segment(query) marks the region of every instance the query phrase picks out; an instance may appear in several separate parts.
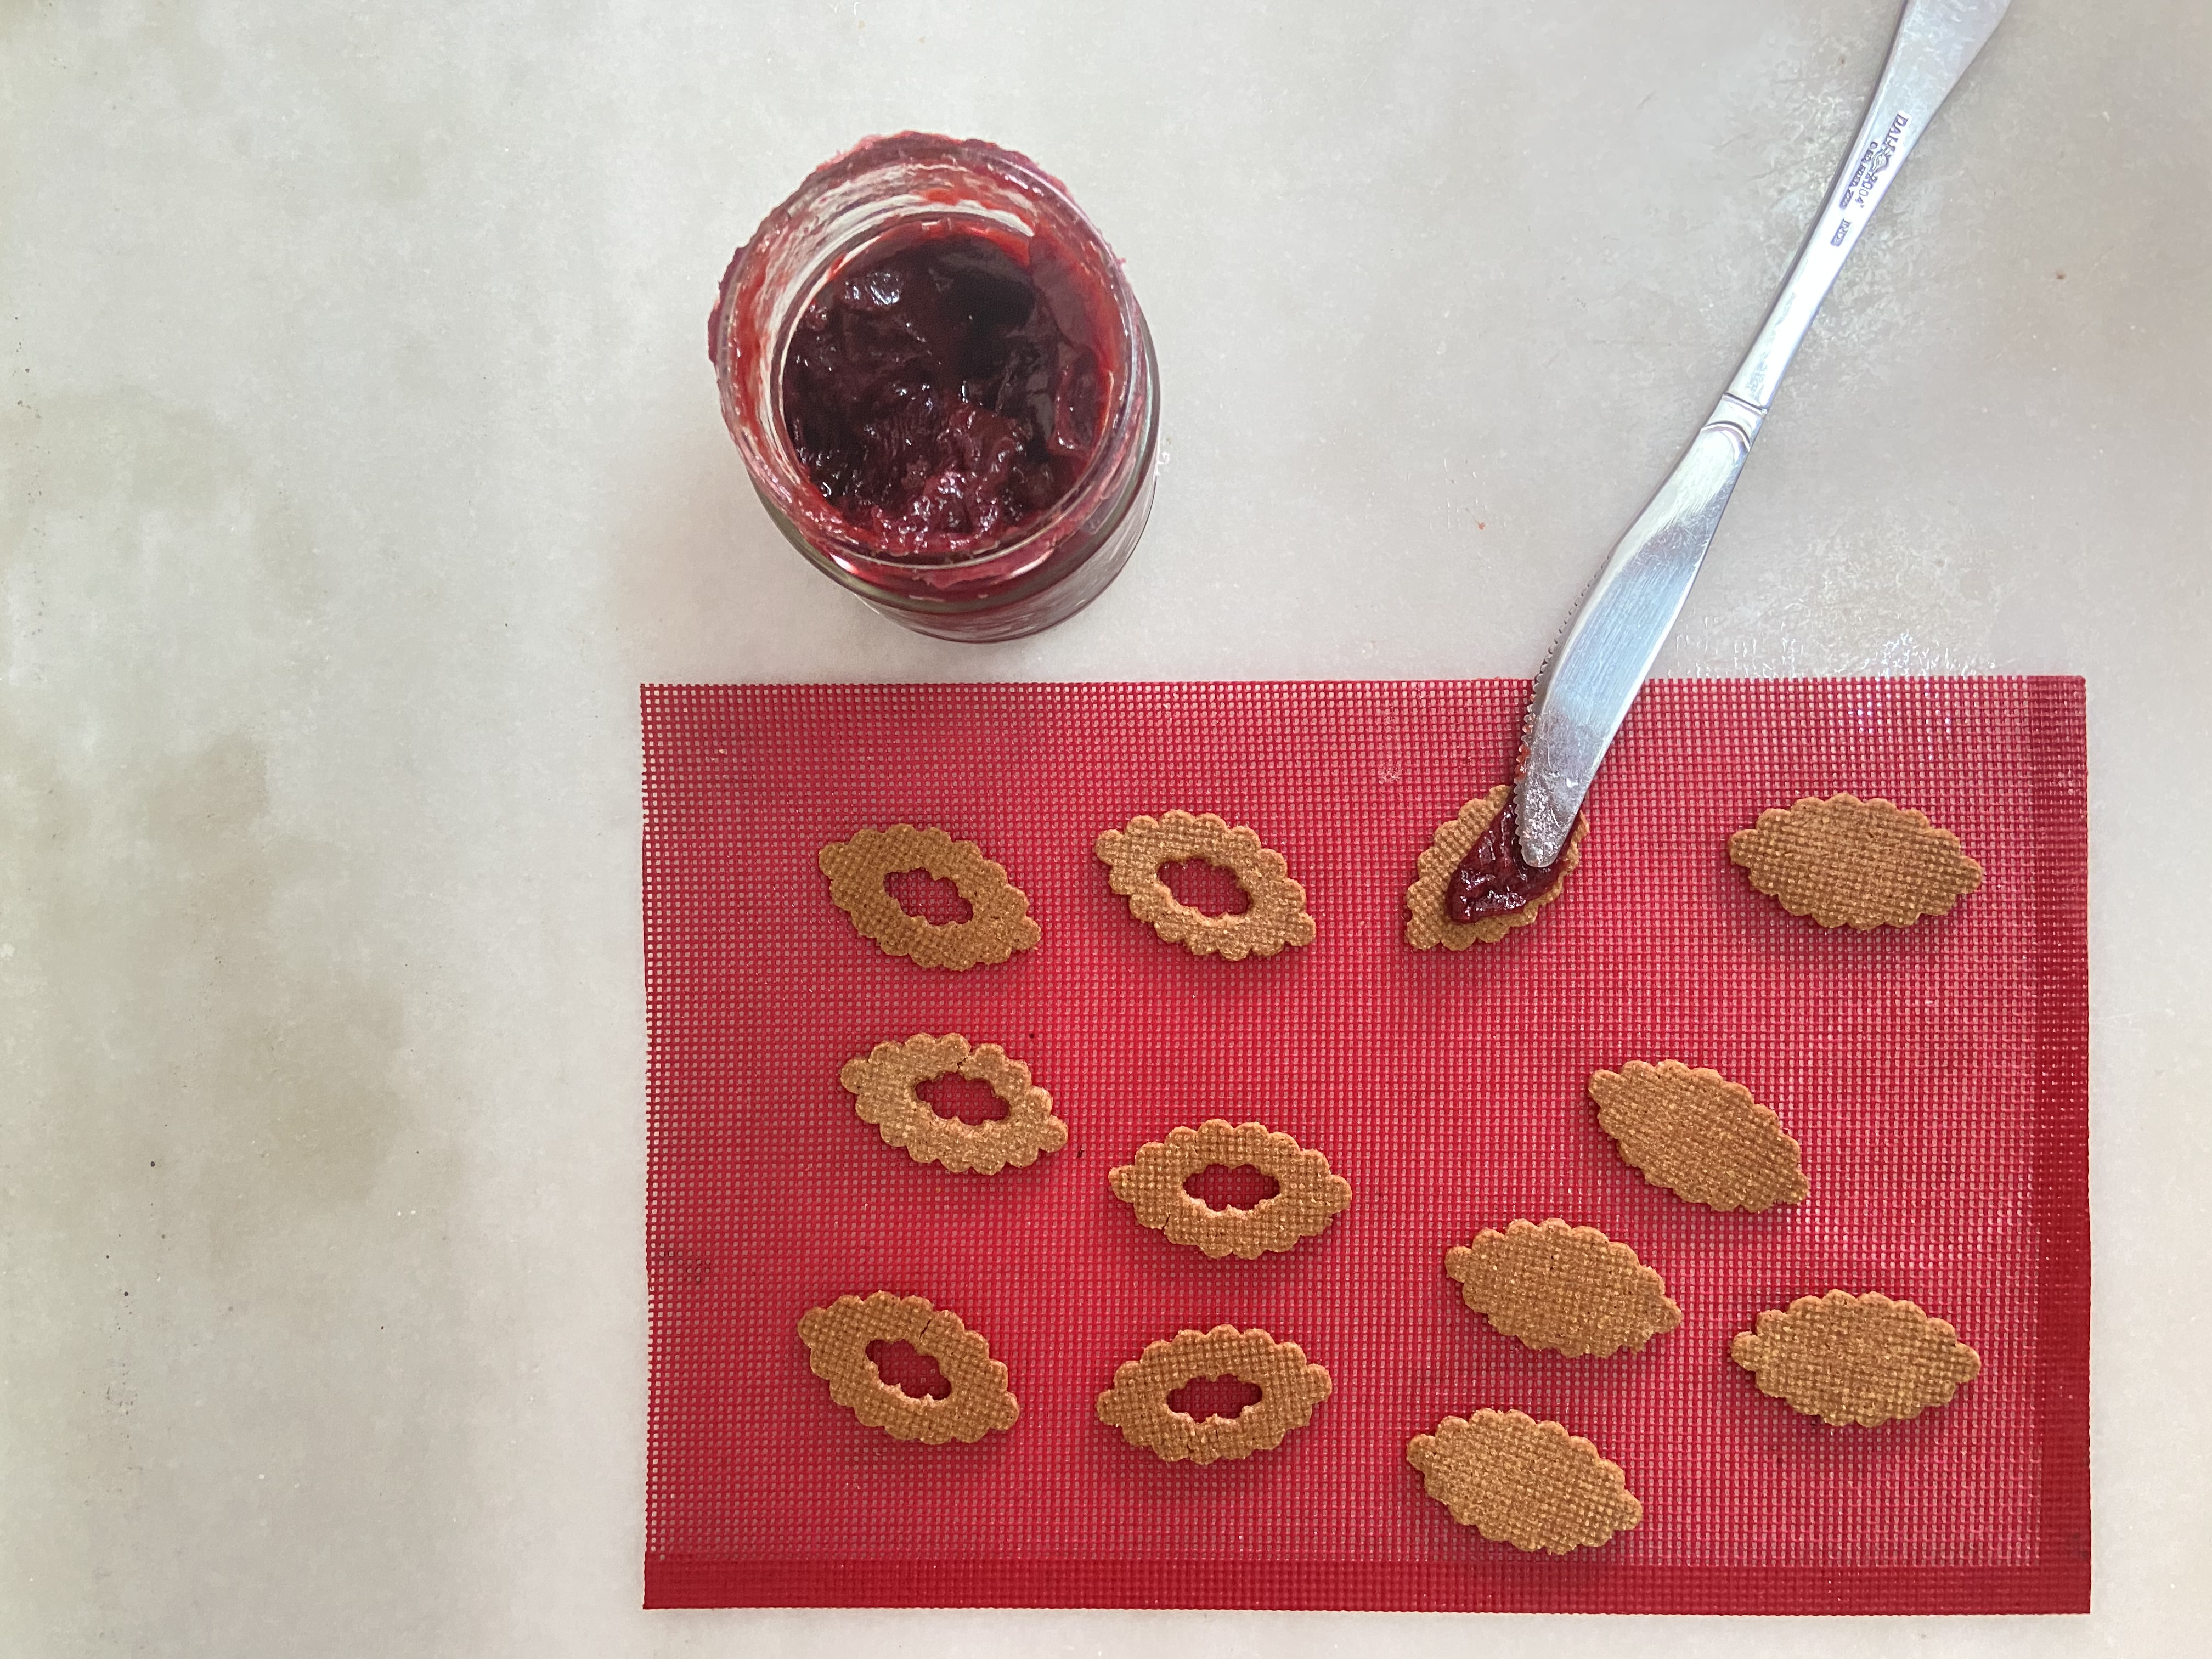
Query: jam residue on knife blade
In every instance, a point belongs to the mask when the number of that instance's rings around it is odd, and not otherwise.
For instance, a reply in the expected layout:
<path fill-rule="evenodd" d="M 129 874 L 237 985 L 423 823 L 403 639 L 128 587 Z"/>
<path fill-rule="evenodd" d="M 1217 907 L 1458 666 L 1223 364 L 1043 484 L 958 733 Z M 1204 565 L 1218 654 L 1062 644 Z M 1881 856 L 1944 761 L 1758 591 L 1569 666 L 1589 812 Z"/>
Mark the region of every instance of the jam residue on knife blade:
<path fill-rule="evenodd" d="M 1043 237 L 1008 246 L 976 232 L 955 228 L 868 257 L 831 280 L 807 307 L 792 335 L 782 379 L 781 414 L 793 447 L 813 485 L 860 538 L 890 556 L 927 559 L 966 555 L 1005 540 L 1066 495 L 1080 478 L 1099 441 L 1106 392 L 1095 319 Z"/>
<path fill-rule="evenodd" d="M 1514 799 L 1509 795 L 1504 806 L 1485 828 L 1449 879 L 1443 899 L 1446 914 L 1451 922 L 1465 925 L 1486 917 L 1519 911 L 1542 896 L 1563 878 L 1557 861 L 1540 868 L 1529 866 L 1521 854 Z"/>

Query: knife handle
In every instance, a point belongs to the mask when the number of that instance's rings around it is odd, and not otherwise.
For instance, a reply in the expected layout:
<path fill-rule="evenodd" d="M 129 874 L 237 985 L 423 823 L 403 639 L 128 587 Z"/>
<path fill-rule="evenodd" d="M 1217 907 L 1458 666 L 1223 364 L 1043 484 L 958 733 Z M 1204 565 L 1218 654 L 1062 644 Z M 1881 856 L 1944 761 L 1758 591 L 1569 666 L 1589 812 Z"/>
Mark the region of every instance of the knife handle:
<path fill-rule="evenodd" d="M 1761 329 L 1731 384 L 1716 417 L 1738 428 L 1748 443 L 1773 399 L 1776 388 L 1868 222 L 1932 118 L 2003 17 L 2010 0 L 1906 0 L 1886 66 L 1826 202 Z"/>

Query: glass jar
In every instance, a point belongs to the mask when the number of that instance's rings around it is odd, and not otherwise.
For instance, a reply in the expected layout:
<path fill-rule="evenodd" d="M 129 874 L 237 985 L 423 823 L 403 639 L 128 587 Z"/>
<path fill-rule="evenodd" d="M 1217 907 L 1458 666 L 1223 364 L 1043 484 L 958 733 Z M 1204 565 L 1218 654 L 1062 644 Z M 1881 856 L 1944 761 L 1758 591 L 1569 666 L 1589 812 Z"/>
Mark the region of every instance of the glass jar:
<path fill-rule="evenodd" d="M 912 132 L 868 140 L 818 169 L 766 219 L 730 264 L 711 322 L 710 352 L 717 372 L 724 416 L 763 505 L 787 538 L 824 574 L 908 629 L 951 640 L 1006 640 L 1036 632 L 1072 615 L 1101 593 L 1128 560 L 1149 514 L 1155 482 L 1158 415 L 1156 359 L 1146 325 L 1118 261 L 1060 185 L 1023 156 L 987 143 Z M 847 518 L 817 487 L 798 453 L 784 415 L 784 378 L 793 334 L 810 306 L 839 275 L 908 241 L 950 234 L 979 236 L 1009 252 L 1024 265 L 1048 260 L 1062 295 L 1080 301 L 1103 382 L 1097 443 L 1063 495 L 992 540 L 924 550 L 895 550 Z"/>

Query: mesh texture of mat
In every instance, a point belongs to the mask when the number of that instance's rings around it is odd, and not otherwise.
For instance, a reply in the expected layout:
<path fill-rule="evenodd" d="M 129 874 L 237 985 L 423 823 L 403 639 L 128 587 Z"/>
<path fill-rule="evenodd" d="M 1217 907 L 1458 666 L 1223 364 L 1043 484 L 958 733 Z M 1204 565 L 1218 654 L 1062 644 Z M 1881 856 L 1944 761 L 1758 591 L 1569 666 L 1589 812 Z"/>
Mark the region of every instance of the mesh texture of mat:
<path fill-rule="evenodd" d="M 1403 895 L 1434 830 L 1504 775 L 1528 693 L 1522 682 L 647 687 L 644 936 L 650 1032 L 647 1261 L 652 1299 L 646 1594 L 647 1605 L 1081 1605 L 1717 1612 L 2066 1611 L 2088 1606 L 2086 845 L 2083 685 L 2075 678 L 1657 682 L 1639 700 L 1591 796 L 1582 866 L 1534 925 L 1461 954 L 1405 945 Z M 1904 930 L 1825 931 L 1754 890 L 1726 847 L 1763 809 L 1844 791 L 1891 799 L 1955 831 L 1987 878 L 1951 913 Z M 1830 1428 L 1763 1395 L 1728 1352 L 1759 1312 L 1834 1288 L 1906 1297 L 1955 1326 L 1984 1367 L 1951 1404 L 1879 1429 Z M 1354 1196 L 1328 1231 L 1261 1261 L 1211 1260 L 1139 1224 L 1106 1180 L 1143 1143 L 1212 1117 L 1261 1121 L 1326 1154 Z M 807 1309 L 878 1290 L 924 1296 L 986 1336 L 1021 1404 L 1018 1422 L 971 1445 L 896 1442 L 833 1403 L 797 1334 Z M 1329 1370 L 1334 1392 L 1278 1449 L 1204 1468 L 1161 1462 L 1096 1419 L 1094 1399 L 1150 1340 L 1224 1323 L 1266 1328 Z M 1531 1557 L 1456 1525 L 1405 1459 L 1409 1438 L 1484 1406 L 1557 1420 L 1622 1466 L 1644 1519 L 1602 1548 Z M 1523 1348 L 1462 1306 L 1443 1255 L 1484 1228 L 1555 1217 L 1601 1228 L 1662 1273 L 1684 1320 L 1640 1352 L 1573 1360 Z M 1649 1183 L 1624 1163 L 1584 1091 L 1594 1069 L 1672 1058 L 1745 1083 L 1802 1145 L 1809 1198 L 1759 1215 L 1714 1213 Z M 1315 943 L 1238 962 L 1194 957 L 1133 920 L 1091 849 L 1099 831 L 1177 806 L 1253 827 L 1305 887 Z M 816 852 L 860 828 L 937 824 L 1004 864 L 1043 930 L 1036 949 L 957 974 L 885 956 L 830 902 Z M 1069 1128 L 1066 1148 L 989 1177 L 916 1164 L 856 1115 L 838 1070 L 878 1042 L 956 1031 L 1025 1060 Z"/>

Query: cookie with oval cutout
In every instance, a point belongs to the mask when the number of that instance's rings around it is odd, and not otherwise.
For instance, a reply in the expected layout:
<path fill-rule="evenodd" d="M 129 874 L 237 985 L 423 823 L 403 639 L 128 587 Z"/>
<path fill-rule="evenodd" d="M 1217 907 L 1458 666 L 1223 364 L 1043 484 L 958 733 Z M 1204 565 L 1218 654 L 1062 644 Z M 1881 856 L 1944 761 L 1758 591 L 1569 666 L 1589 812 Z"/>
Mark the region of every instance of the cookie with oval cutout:
<path fill-rule="evenodd" d="M 798 1327 L 814 1373 L 829 1382 L 832 1398 L 868 1425 L 902 1440 L 939 1445 L 951 1440 L 973 1443 L 990 1431 L 1010 1429 L 1019 1415 L 1019 1405 L 1008 1388 L 1006 1366 L 991 1358 L 988 1341 L 950 1310 L 936 1309 L 927 1298 L 878 1291 L 864 1298 L 848 1294 L 805 1313 Z M 945 1398 L 915 1397 L 884 1380 L 868 1350 L 875 1343 L 903 1342 L 935 1361 L 951 1388 Z"/>
<path fill-rule="evenodd" d="M 1510 799 L 1513 787 L 1504 783 L 1464 805 L 1456 817 L 1437 828 L 1431 846 L 1419 856 L 1417 878 L 1407 890 L 1406 942 L 1416 950 L 1428 951 L 1440 945 L 1450 951 L 1462 951 L 1478 943 L 1497 943 L 1514 929 L 1534 923 L 1540 910 L 1559 896 L 1568 876 L 1577 867 L 1588 821 L 1580 813 L 1559 860 L 1557 879 L 1522 909 L 1463 923 L 1453 922 L 1444 907 L 1451 877 Z"/>
<path fill-rule="evenodd" d="M 1978 1376 L 1982 1362 L 1947 1322 L 1926 1315 L 1916 1304 L 1874 1292 L 1857 1296 L 1838 1290 L 1796 1299 L 1786 1311 L 1769 1310 L 1759 1314 L 1754 1331 L 1736 1334 L 1729 1349 L 1733 1361 L 1753 1374 L 1761 1391 L 1832 1425 L 1873 1426 L 1916 1417 L 1927 1408 L 1949 1403 L 1960 1387 Z"/>
<path fill-rule="evenodd" d="M 1150 1449 L 1163 1461 L 1206 1464 L 1243 1458 L 1278 1446 L 1290 1432 L 1306 1425 L 1316 1407 L 1333 1390 L 1328 1372 L 1310 1361 L 1297 1342 L 1277 1342 L 1266 1329 L 1241 1329 L 1224 1324 L 1205 1332 L 1185 1328 L 1174 1338 L 1149 1343 L 1140 1357 L 1118 1366 L 1112 1387 L 1097 1397 L 1098 1419 L 1118 1429 L 1129 1444 Z M 1261 1398 L 1231 1419 L 1212 1415 L 1200 1422 L 1168 1405 L 1168 1396 L 1195 1380 L 1232 1376 L 1261 1390 Z"/>
<path fill-rule="evenodd" d="M 1103 831 L 1096 840 L 1094 852 L 1109 866 L 1110 887 L 1127 901 L 1132 915 L 1150 926 L 1162 939 L 1200 955 L 1233 960 L 1274 955 L 1287 947 L 1310 945 L 1316 934 L 1315 921 L 1305 910 L 1305 890 L 1288 874 L 1287 860 L 1246 826 L 1232 826 L 1218 816 L 1170 810 L 1158 818 L 1139 814 L 1121 830 Z M 1212 915 L 1178 901 L 1159 873 L 1161 866 L 1197 859 L 1233 873 L 1249 902 L 1243 913 Z"/>
<path fill-rule="evenodd" d="M 840 1069 L 840 1082 L 854 1096 L 857 1115 L 877 1127 L 884 1143 L 902 1148 L 915 1162 L 938 1164 L 951 1170 L 995 1174 L 1010 1164 L 1025 1168 L 1042 1152 L 1062 1149 L 1068 1138 L 1066 1124 L 1053 1115 L 1051 1094 L 1032 1084 L 1030 1067 L 994 1043 L 971 1046 L 963 1034 L 939 1035 L 917 1034 L 902 1042 L 880 1042 L 868 1054 L 850 1060 Z M 983 1082 L 1009 1109 L 1003 1118 L 972 1123 L 940 1115 L 917 1091 L 918 1085 L 954 1073 Z"/>
<path fill-rule="evenodd" d="M 1627 1489 L 1623 1469 L 1601 1455 L 1591 1441 L 1573 1435 L 1556 1421 L 1539 1421 L 1521 1412 L 1484 1409 L 1468 1418 L 1446 1417 L 1431 1434 L 1416 1435 L 1407 1447 L 1407 1459 L 1422 1475 L 1427 1494 L 1446 1506 L 1459 1524 L 1474 1528 L 1485 1538 L 1528 1552 L 1563 1555 L 1577 1548 L 1597 1547 L 1641 1522 L 1644 1506 Z"/>
<path fill-rule="evenodd" d="M 1668 1296 L 1662 1275 L 1642 1263 L 1633 1249 L 1588 1226 L 1573 1226 L 1555 1217 L 1539 1224 L 1516 1218 L 1504 1232 L 1486 1229 L 1470 1243 L 1446 1253 L 1446 1273 L 1459 1284 L 1465 1305 L 1485 1316 L 1494 1328 L 1533 1349 L 1553 1351 L 1570 1357 L 1607 1357 L 1626 1348 L 1642 1349 L 1652 1337 L 1676 1328 L 1682 1311 Z"/>
<path fill-rule="evenodd" d="M 1650 1182 L 1688 1200 L 1719 1211 L 1764 1212 L 1779 1204 L 1801 1202 L 1808 1193 L 1798 1143 L 1784 1131 L 1775 1113 L 1755 1101 L 1749 1090 L 1712 1070 L 1668 1060 L 1657 1064 L 1628 1061 L 1618 1072 L 1598 1070 L 1587 1085 L 1604 1131 L 1615 1141 L 1624 1159 Z"/>
<path fill-rule="evenodd" d="M 1879 798 L 1863 800 L 1848 793 L 1825 799 L 1802 798 L 1790 808 L 1762 811 L 1753 828 L 1734 834 L 1728 843 L 1730 860 L 1746 870 L 1753 884 L 1794 915 L 1808 917 L 1823 927 L 1848 927 L 1862 933 L 1882 926 L 1904 928 L 1924 916 L 1947 915 L 1960 898 L 1978 890 L 1985 873 L 1951 831 L 1934 825 L 1924 814 Z"/>
<path fill-rule="evenodd" d="M 1197 1127 L 1178 1127 L 1163 1141 L 1145 1143 L 1130 1163 L 1109 1171 L 1109 1186 L 1131 1207 L 1140 1223 L 1213 1258 L 1255 1259 L 1264 1253 L 1291 1250 L 1303 1239 L 1321 1233 L 1352 1201 L 1350 1183 L 1333 1172 L 1325 1154 L 1302 1146 L 1293 1137 L 1255 1121 L 1236 1125 L 1215 1118 Z M 1213 1166 L 1252 1166 L 1275 1182 L 1277 1191 L 1249 1208 L 1213 1208 L 1188 1191 L 1185 1183 L 1202 1170 Z"/>
<path fill-rule="evenodd" d="M 891 956 L 907 957 L 923 966 L 960 971 L 981 964 L 998 963 L 1038 944 L 1042 929 L 1028 914 L 1027 896 L 1012 884 L 1004 866 L 986 857 L 975 842 L 955 839 L 942 829 L 901 824 L 884 830 L 862 829 L 847 841 L 830 843 L 817 853 L 817 864 L 830 882 L 831 897 L 860 932 Z M 888 877 L 917 870 L 955 885 L 971 912 L 964 922 L 935 923 L 909 913 L 885 886 Z"/>

